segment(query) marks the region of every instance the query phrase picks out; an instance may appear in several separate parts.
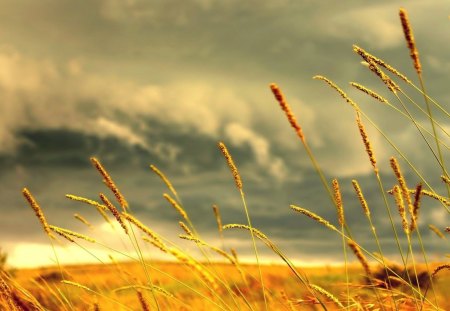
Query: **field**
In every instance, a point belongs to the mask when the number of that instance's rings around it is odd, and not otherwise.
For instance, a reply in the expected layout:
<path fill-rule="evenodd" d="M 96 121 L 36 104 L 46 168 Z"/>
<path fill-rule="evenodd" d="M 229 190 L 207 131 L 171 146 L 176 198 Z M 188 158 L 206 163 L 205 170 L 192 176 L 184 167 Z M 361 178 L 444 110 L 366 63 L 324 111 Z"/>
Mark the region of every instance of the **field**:
<path fill-rule="evenodd" d="M 93 310 L 96 303 L 101 306 L 103 310 L 128 310 L 127 308 L 138 310 L 142 307 L 134 289 L 129 286 L 140 284 L 143 288 L 146 283 L 141 264 L 135 263 L 121 263 L 116 265 L 86 265 L 64 266 L 64 273 L 66 279 L 75 281 L 88 287 L 96 292 L 96 295 L 84 289 L 73 286 L 66 288 L 68 297 L 73 300 L 74 308 L 78 310 Z M 198 288 L 202 286 L 201 282 L 182 265 L 178 263 L 161 262 L 151 264 L 157 269 L 168 272 L 182 283 L 159 273 L 154 273 L 155 283 L 168 291 L 176 294 L 176 298 L 166 297 L 162 294 L 157 294 L 161 309 L 166 310 L 191 310 L 195 305 L 195 310 L 228 309 L 249 309 L 245 301 L 237 294 L 234 299 L 225 291 L 220 293 L 223 299 L 223 305 L 218 301 L 216 306 L 206 299 L 216 300 L 213 293 L 206 291 L 198 294 L 192 291 L 188 287 Z M 269 290 L 270 296 L 269 300 L 270 310 L 315 310 L 320 308 L 313 296 L 309 293 L 292 278 L 292 272 L 283 265 L 262 265 L 262 271 L 265 284 Z M 61 276 L 57 267 L 24 269 L 17 272 L 15 281 L 20 284 L 51 310 L 59 309 L 62 304 L 59 300 L 56 293 L 57 289 L 64 291 L 64 287 L 61 283 Z M 311 267 L 303 269 L 312 283 L 317 284 L 336 296 L 340 300 L 345 301 L 345 294 L 342 290 L 346 283 L 346 274 L 343 266 L 325 266 L 323 267 Z M 250 279 L 248 286 L 244 284 L 239 274 L 233 265 L 227 264 L 214 264 L 213 270 L 225 278 L 226 283 L 240 287 L 249 303 L 254 310 L 263 309 L 264 305 L 258 285 L 257 279 Z M 373 293 L 369 286 L 364 281 L 364 271 L 357 263 L 348 266 L 352 296 L 358 297 L 363 301 L 370 299 Z M 450 285 L 450 273 L 443 273 L 435 282 L 440 307 L 445 310 L 450 308 L 450 304 L 446 298 L 446 290 Z M 398 291 L 398 301 L 405 301 L 399 305 L 400 311 L 414 307 L 407 304 L 406 293 Z M 258 266 L 245 264 L 241 266 L 247 275 L 258 275 Z M 329 311 L 337 308 L 331 300 L 323 300 Z M 375 310 L 370 303 L 361 303 L 360 308 L 366 310 Z M 151 301 L 151 293 L 147 290 L 142 290 L 144 299 Z M 119 301 L 127 307 L 122 306 L 112 300 Z M 128 287 L 129 288 L 118 291 L 113 290 Z M 380 290 L 380 294 L 385 295 L 384 291 Z M 67 305 L 64 309 L 71 310 Z"/>
<path fill-rule="evenodd" d="M 378 207 L 368 206 L 365 196 L 370 191 L 362 188 L 357 180 L 352 180 L 354 198 L 361 206 L 361 222 L 365 222 L 366 234 L 372 237 L 376 248 L 368 250 L 357 240 L 363 232 L 356 232 L 348 224 L 346 218 L 352 211 L 345 211 L 338 178 L 326 177 L 300 124 L 292 112 L 288 99 L 277 84 L 269 84 L 275 104 L 279 106 L 323 184 L 323 195 L 329 198 L 336 211 L 337 219 L 324 219 L 312 210 L 294 204 L 289 207 L 294 216 L 332 232 L 341 239 L 344 262 L 336 266 L 306 267 L 296 264 L 264 232 L 264 228 L 256 228 L 252 225 L 251 212 L 247 207 L 245 185 L 229 148 L 223 142 L 219 142 L 217 152 L 223 156 L 223 162 L 230 170 L 230 182 L 234 182 L 246 216 L 241 223 L 223 224 L 219 207 L 213 206 L 218 232 L 223 239 L 224 232 L 235 231 L 245 232 L 252 245 L 252 264 L 243 263 L 235 250 L 209 244 L 208 238 L 200 235 L 185 209 L 183 203 L 170 179 L 154 165 L 149 166 L 168 190 L 163 196 L 177 212 L 180 232 L 179 238 L 197 247 L 198 254 L 190 254 L 177 243 L 163 237 L 136 218 L 110 172 L 99 159 L 92 157 L 91 162 L 106 186 L 106 191 L 94 199 L 71 194 L 66 195 L 68 199 L 96 209 L 106 224 L 111 224 L 115 234 L 122 236 L 133 250 L 133 255 L 127 255 L 96 240 L 95 236 L 87 236 L 47 222 L 45 208 L 33 194 L 32 189 L 23 188 L 22 194 L 36 216 L 49 240 L 49 247 L 65 243 L 79 246 L 89 252 L 89 242 L 110 250 L 110 261 L 102 264 L 45 267 L 32 269 L 10 270 L 0 265 L 0 310 L 281 310 L 450 310 L 450 266 L 447 253 L 433 254 L 433 261 L 425 248 L 425 230 L 432 233 L 441 244 L 446 245 L 450 227 L 437 227 L 432 224 L 422 224 L 421 216 L 430 201 L 449 214 L 450 179 L 446 169 L 448 133 L 445 123 L 450 116 L 443 106 L 426 93 L 420 61 L 406 10 L 400 9 L 400 19 L 411 59 L 406 55 L 405 60 L 411 61 L 418 78 L 419 86 L 390 65 L 358 46 L 353 47 L 356 57 L 361 58 L 368 71 L 395 100 L 396 106 L 377 93 L 353 81 L 352 86 L 409 120 L 417 131 L 417 140 L 425 140 L 428 150 L 419 150 L 429 153 L 440 173 L 437 177 L 421 174 L 417 164 L 411 163 L 408 158 L 371 119 L 369 115 L 336 84 L 324 76 L 314 76 L 316 80 L 334 91 L 355 110 L 355 129 L 361 137 L 360 145 L 366 152 L 371 175 L 377 183 L 379 189 L 372 189 L 380 199 Z M 395 256 L 384 253 L 371 211 L 373 208 L 384 209 L 398 252 Z M 395 150 L 388 163 L 378 163 L 366 126 L 374 127 Z M 259 253 L 264 246 L 276 255 L 280 263 L 265 264 Z M 171 261 L 164 262 L 147 259 L 143 245 L 153 251 L 165 254 Z M 385 182 L 386 175 L 379 172 L 387 167 L 395 186 Z M 116 255 L 129 256 L 130 262 L 115 261 Z M 89 227 L 90 223 L 80 215 L 76 215 L 77 220 Z M 407 180 L 404 172 L 413 172 L 414 180 Z M 445 191 L 434 189 L 437 179 Z M 418 100 L 408 96 L 406 90 L 414 93 Z M 59 256 L 55 250 L 55 263 Z"/>

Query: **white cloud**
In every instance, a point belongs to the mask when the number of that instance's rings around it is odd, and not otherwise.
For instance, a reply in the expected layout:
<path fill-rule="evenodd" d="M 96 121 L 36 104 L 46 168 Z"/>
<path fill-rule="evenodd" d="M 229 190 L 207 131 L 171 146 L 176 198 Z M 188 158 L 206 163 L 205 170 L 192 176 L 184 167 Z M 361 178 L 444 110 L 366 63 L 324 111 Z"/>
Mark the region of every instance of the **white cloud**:
<path fill-rule="evenodd" d="M 250 146 L 255 156 L 257 163 L 261 166 L 267 168 L 271 175 L 275 177 L 279 180 L 285 180 L 287 173 L 286 168 L 282 159 L 275 157 L 270 154 L 270 144 L 266 139 L 254 132 L 252 130 L 237 123 L 230 123 L 225 128 L 225 135 L 234 145 L 240 146 L 247 144 Z"/>

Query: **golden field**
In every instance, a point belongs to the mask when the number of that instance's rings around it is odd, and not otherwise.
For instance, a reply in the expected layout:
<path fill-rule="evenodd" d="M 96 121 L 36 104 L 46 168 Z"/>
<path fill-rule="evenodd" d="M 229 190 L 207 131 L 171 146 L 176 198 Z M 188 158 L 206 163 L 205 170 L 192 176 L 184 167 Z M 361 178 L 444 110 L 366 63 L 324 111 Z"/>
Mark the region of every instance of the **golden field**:
<path fill-rule="evenodd" d="M 109 223 L 117 235 L 124 236 L 134 255 L 127 255 L 132 262 L 116 262 L 113 258 L 123 253 L 96 240 L 95 236 L 88 236 L 48 223 L 45 213 L 45 206 L 41 206 L 31 189 L 24 188 L 22 193 L 49 239 L 49 246 L 54 248 L 56 243 L 71 243 L 89 252 L 86 242 L 97 244 L 109 250 L 111 259 L 108 263 L 91 265 L 57 265 L 53 267 L 16 270 L 0 269 L 0 310 L 268 310 L 449 310 L 450 266 L 447 252 L 432 255 L 440 260 L 436 263 L 425 250 L 425 230 L 431 230 L 439 242 L 446 246 L 449 227 L 421 224 L 421 213 L 432 199 L 435 208 L 445 209 L 447 217 L 450 212 L 450 180 L 445 161 L 449 147 L 446 142 L 450 136 L 443 123 L 450 115 L 425 89 L 420 60 L 406 11 L 401 9 L 399 15 L 412 63 L 419 82 L 419 86 L 383 60 L 355 45 L 353 49 L 357 57 L 391 97 L 389 101 L 383 96 L 357 83 L 350 84 L 410 121 L 418 132 L 417 139 L 424 139 L 430 149 L 419 152 L 428 152 L 433 156 L 440 173 L 437 177 L 424 175 L 372 120 L 368 114 L 338 86 L 328 78 L 318 75 L 313 78 L 329 86 L 352 107 L 355 115 L 355 129 L 361 137 L 360 146 L 367 152 L 367 164 L 378 188 L 370 190 L 379 197 L 378 207 L 369 206 L 365 198 L 368 189 L 362 189 L 357 180 L 352 180 L 354 198 L 361 206 L 361 221 L 375 245 L 374 249 L 365 249 L 359 239 L 361 232 L 353 231 L 345 219 L 350 211 L 345 211 L 338 178 L 326 177 L 299 122 L 292 112 L 288 99 L 277 84 L 269 84 L 276 104 L 280 107 L 323 184 L 324 194 L 336 210 L 337 219 L 325 219 L 312 210 L 296 205 L 290 205 L 291 213 L 300 220 L 313 222 L 324 230 L 329 230 L 342 240 L 343 264 L 339 266 L 305 267 L 294 264 L 266 234 L 252 226 L 251 214 L 255 211 L 247 208 L 245 186 L 230 150 L 223 142 L 218 142 L 218 151 L 231 172 L 230 183 L 234 181 L 245 215 L 241 223 L 223 224 L 218 206 L 212 207 L 223 246 L 224 232 L 232 230 L 245 232 L 252 245 L 253 265 L 241 263 L 238 252 L 207 243 L 209 238 L 199 235 L 170 179 L 154 165 L 149 166 L 168 189 L 163 195 L 169 205 L 177 211 L 181 234 L 179 238 L 194 244 L 201 255 L 192 255 L 177 244 L 160 235 L 134 216 L 126 198 L 110 173 L 114 168 L 105 168 L 99 159 L 92 157 L 90 161 L 107 188 L 94 199 L 67 193 L 67 198 L 97 210 L 105 224 Z M 385 220 L 392 231 L 392 241 L 397 247 L 397 254 L 383 250 L 371 211 L 375 208 L 386 210 Z M 365 126 L 373 126 L 393 148 L 394 152 L 388 163 L 379 164 Z M 142 250 L 143 244 L 172 258 L 174 262 L 149 261 Z M 265 246 L 279 258 L 280 264 L 264 264 L 259 252 Z M 420 117 L 411 114 L 408 106 L 420 107 Z M 441 182 L 446 191 L 437 191 L 431 185 Z M 406 94 L 407 90 L 415 93 L 420 99 L 414 100 Z M 396 185 L 387 184 L 387 171 Z M 74 217 L 90 226 L 89 222 L 80 215 Z M 405 171 L 412 172 L 414 179 L 406 179 Z M 217 263 L 218 255 L 225 263 Z M 53 259 L 58 262 L 57 251 Z"/>

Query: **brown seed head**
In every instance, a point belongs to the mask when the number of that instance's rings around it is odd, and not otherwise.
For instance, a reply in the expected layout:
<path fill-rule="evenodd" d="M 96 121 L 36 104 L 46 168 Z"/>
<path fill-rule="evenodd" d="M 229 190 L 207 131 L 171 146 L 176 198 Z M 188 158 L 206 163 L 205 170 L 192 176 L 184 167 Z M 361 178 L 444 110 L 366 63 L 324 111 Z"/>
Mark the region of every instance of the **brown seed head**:
<path fill-rule="evenodd" d="M 378 170 L 377 166 L 376 161 L 371 143 L 369 139 L 363 123 L 360 117 L 359 112 L 356 119 L 359 131 L 365 147 L 370 162 L 373 168 L 375 173 L 378 174 Z"/>
<path fill-rule="evenodd" d="M 354 188 L 361 205 L 363 209 L 365 214 L 369 217 L 370 215 L 370 211 L 366 200 L 365 199 L 361 189 L 357 181 L 356 180 L 352 180 L 352 184 Z"/>
<path fill-rule="evenodd" d="M 22 193 L 29 204 L 34 211 L 37 217 L 41 223 L 43 227 L 44 230 L 48 236 L 53 238 L 54 237 L 52 233 L 45 217 L 39 205 L 31 193 L 27 188 L 23 188 Z"/>
<path fill-rule="evenodd" d="M 422 185 L 420 182 L 416 187 L 414 201 L 413 205 L 413 209 L 411 217 L 415 219 L 413 220 L 411 220 L 410 229 L 411 233 L 412 232 L 417 228 L 418 213 L 420 206 L 422 191 Z"/>
<path fill-rule="evenodd" d="M 366 258 L 358 244 L 354 241 L 349 239 L 348 244 L 351 249 L 360 262 L 366 273 L 366 275 L 370 277 L 372 274 L 369 264 Z"/>
<path fill-rule="evenodd" d="M 344 226 L 345 222 L 344 216 L 344 212 L 342 200 L 342 197 L 339 184 L 337 180 L 338 179 L 333 179 L 332 182 L 332 188 L 333 188 L 335 204 L 337 209 L 338 217 L 339 222 L 341 226 Z"/>
<path fill-rule="evenodd" d="M 218 227 L 219 233 L 223 232 L 222 231 L 222 222 L 219 207 L 215 204 L 212 206 L 213 210 L 216 220 Z"/>
<path fill-rule="evenodd" d="M 145 311 L 150 311 L 150 308 L 145 298 L 140 290 L 138 290 L 136 291 L 142 310 Z"/>
<path fill-rule="evenodd" d="M 125 210 L 128 208 L 128 204 L 126 200 L 122 194 L 119 190 L 109 174 L 105 169 L 98 159 L 92 156 L 91 161 L 95 168 L 97 169 L 104 179 L 104 182 L 113 193 L 123 209 Z"/>
<path fill-rule="evenodd" d="M 237 168 L 227 148 L 223 142 L 219 142 L 218 146 L 225 158 L 234 178 L 236 186 L 237 186 L 238 190 L 242 191 L 243 190 L 243 186 L 241 178 Z"/>
<path fill-rule="evenodd" d="M 442 264 L 435 268 L 431 275 L 431 278 L 434 278 L 438 272 L 445 269 L 449 269 L 450 271 L 450 264 Z"/>
<path fill-rule="evenodd" d="M 399 11 L 399 14 L 408 49 L 409 49 L 411 58 L 412 58 L 416 72 L 420 75 L 422 71 L 419 55 L 416 45 L 412 29 L 409 20 L 406 10 L 402 7 Z"/>
<path fill-rule="evenodd" d="M 184 222 L 180 221 L 179 220 L 179 224 L 181 228 L 187 235 L 192 237 L 194 236 L 192 232 L 189 228 Z"/>
<path fill-rule="evenodd" d="M 123 220 L 119 212 L 116 208 L 109 200 L 104 194 L 100 193 L 100 198 L 105 205 L 111 212 L 114 216 L 120 225 L 124 230 L 127 235 L 128 233 L 128 229 L 123 221 Z"/>
<path fill-rule="evenodd" d="M 305 140 L 302 130 L 295 117 L 292 111 L 283 94 L 277 84 L 273 83 L 270 86 L 272 92 L 275 97 L 281 108 L 285 113 L 288 120 L 291 126 L 295 131 L 298 137 L 304 142 Z"/>

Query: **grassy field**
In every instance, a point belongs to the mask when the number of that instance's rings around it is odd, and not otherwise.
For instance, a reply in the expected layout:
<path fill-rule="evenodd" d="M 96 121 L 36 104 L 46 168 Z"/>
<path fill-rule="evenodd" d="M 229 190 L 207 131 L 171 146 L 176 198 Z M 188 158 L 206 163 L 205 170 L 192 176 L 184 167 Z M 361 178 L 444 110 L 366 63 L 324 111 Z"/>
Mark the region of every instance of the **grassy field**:
<path fill-rule="evenodd" d="M 127 307 L 136 310 L 142 309 L 136 289 L 129 287 L 139 285 L 145 300 L 150 302 L 152 298 L 149 290 L 145 288 L 146 280 L 140 263 L 124 263 L 104 265 L 76 265 L 63 267 L 65 279 L 84 285 L 96 293 L 74 286 L 65 286 L 61 282 L 61 276 L 58 267 L 24 269 L 17 271 L 14 281 L 20 284 L 50 310 L 58 310 L 62 305 L 58 292 L 66 292 L 66 298 L 71 299 L 76 310 L 94 310 L 96 302 L 104 310 L 127 310 L 114 301 L 119 301 Z M 179 263 L 157 262 L 150 265 L 156 269 L 170 273 L 176 280 L 154 271 L 154 284 L 164 288 L 169 293 L 173 293 L 174 297 L 159 292 L 157 295 L 162 310 L 197 310 L 226 309 L 245 310 L 249 308 L 241 295 L 244 294 L 248 302 L 254 310 L 264 309 L 264 304 L 257 278 L 259 268 L 255 265 L 240 265 L 249 279 L 248 284 L 244 283 L 235 266 L 228 264 L 214 264 L 213 270 L 222 276 L 236 295 L 233 300 L 226 290 L 219 291 L 225 305 L 215 299 L 214 295 L 206 290 L 195 293 L 189 287 L 200 289 L 204 286 L 197 276 L 191 273 L 189 268 Z M 320 309 L 315 298 L 303 287 L 296 282 L 289 268 L 283 265 L 262 265 L 262 273 L 268 292 L 269 310 L 311 310 Z M 303 271 L 308 275 L 311 282 L 324 288 L 340 300 L 345 301 L 346 274 L 343 266 L 306 267 Z M 352 295 L 360 301 L 360 308 L 366 310 L 374 310 L 371 302 L 364 302 L 372 300 L 373 292 L 365 280 L 364 270 L 356 263 L 348 266 Z M 439 306 L 445 310 L 450 309 L 447 290 L 450 286 L 450 271 L 441 274 L 435 283 Z M 415 307 L 408 303 L 406 286 L 396 288 L 400 310 L 405 310 Z M 329 310 L 333 310 L 337 307 L 331 299 L 322 300 Z M 380 288 L 380 296 L 386 295 L 387 291 Z M 217 306 L 207 300 L 216 300 Z M 64 309 L 71 309 L 67 305 Z"/>
<path fill-rule="evenodd" d="M 346 220 L 340 188 L 339 180 L 326 177 L 302 129 L 279 86 L 275 84 L 270 85 L 275 101 L 281 108 L 323 184 L 324 192 L 320 194 L 330 198 L 331 205 L 336 208 L 337 219 L 325 219 L 311 210 L 295 205 L 289 206 L 294 215 L 332 232 L 342 239 L 343 266 L 307 268 L 296 265 L 263 232 L 253 227 L 245 196 L 245 188 L 231 152 L 223 142 L 219 142 L 218 147 L 236 185 L 246 217 L 239 224 L 222 224 L 219 208 L 214 208 L 219 234 L 227 230 L 245 231 L 253 245 L 254 261 L 252 265 L 241 264 L 238 253 L 207 243 L 208 238 L 200 236 L 184 208 L 176 190 L 166 175 L 154 166 L 149 166 L 168 188 L 163 198 L 179 213 L 180 239 L 186 240 L 198 247 L 200 255 L 191 255 L 177 244 L 166 239 L 136 219 L 129 208 L 127 200 L 99 159 L 92 157 L 91 161 L 108 189 L 95 200 L 75 195 L 67 195 L 68 199 L 89 205 L 98 211 L 107 223 L 119 224 L 113 229 L 125 238 L 134 252 L 130 263 L 115 262 L 99 265 L 80 265 L 18 270 L 14 272 L 0 271 L 0 310 L 317 310 L 450 310 L 448 290 L 450 286 L 448 253 L 432 254 L 441 262 L 432 262 L 424 247 L 424 230 L 432 230 L 445 246 L 450 228 L 421 224 L 420 211 L 433 199 L 434 207 L 445 209 L 447 218 L 450 211 L 450 180 L 445 161 L 449 135 L 445 125 L 450 115 L 442 106 L 425 91 L 421 64 L 406 12 L 400 9 L 400 20 L 418 81 L 418 85 L 382 60 L 357 46 L 353 46 L 356 57 L 362 58 L 363 64 L 390 96 L 395 105 L 380 95 L 356 83 L 350 83 L 353 87 L 376 99 L 403 118 L 407 118 L 417 131 L 417 139 L 425 141 L 429 149 L 423 150 L 441 172 L 438 176 L 424 175 L 372 120 L 370 116 L 337 85 L 324 76 L 313 77 L 325 83 L 354 108 L 356 122 L 355 129 L 361 135 L 361 148 L 365 149 L 377 188 L 371 190 L 379 196 L 378 208 L 386 211 L 384 218 L 392 229 L 392 244 L 396 244 L 398 253 L 393 255 L 391 250 L 385 254 L 372 218 L 371 209 L 363 195 L 368 189 L 361 189 L 357 180 L 352 181 L 355 198 L 362 207 L 361 222 L 367 224 L 365 233 L 372 237 L 374 249 L 365 249 L 358 240 L 361 232 L 353 232 Z M 81 247 L 80 241 L 102 244 L 94 238 L 48 223 L 43 208 L 29 189 L 23 188 L 23 195 L 42 225 L 52 247 L 57 243 L 73 243 Z M 377 130 L 394 151 L 389 163 L 378 164 L 365 124 Z M 142 251 L 143 242 L 176 261 L 172 263 L 148 261 Z M 280 265 L 261 265 L 260 247 L 267 247 L 279 257 Z M 396 184 L 387 186 L 380 171 L 381 164 L 384 171 L 389 171 Z M 414 180 L 405 180 L 405 168 L 414 173 Z M 445 190 L 438 193 L 432 186 L 438 180 Z M 226 264 L 210 263 L 220 255 Z M 109 247 L 112 258 L 121 253 Z M 412 115 L 410 106 L 421 107 L 415 110 L 419 115 Z M 406 90 L 415 94 L 417 101 L 407 95 Z M 78 215 L 78 220 L 90 225 L 82 216 Z M 400 258 L 395 265 L 390 257 Z M 55 251 L 55 262 L 59 259 Z"/>

